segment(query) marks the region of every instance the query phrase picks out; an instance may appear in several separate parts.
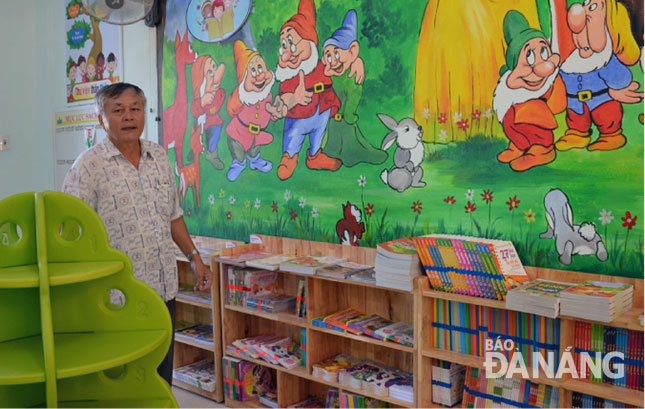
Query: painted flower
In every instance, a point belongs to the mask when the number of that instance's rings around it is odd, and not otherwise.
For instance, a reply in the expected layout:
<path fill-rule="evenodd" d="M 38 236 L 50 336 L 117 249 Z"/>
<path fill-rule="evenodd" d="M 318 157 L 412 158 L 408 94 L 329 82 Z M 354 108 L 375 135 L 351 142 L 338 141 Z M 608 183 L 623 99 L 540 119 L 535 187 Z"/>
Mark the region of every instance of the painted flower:
<path fill-rule="evenodd" d="M 441 125 L 442 124 L 446 123 L 448 118 L 447 119 L 447 114 L 443 113 L 440 113 L 439 118 L 438 116 L 438 121 Z"/>
<path fill-rule="evenodd" d="M 474 203 L 469 201 L 468 200 L 467 206 L 464 207 L 466 213 L 471 213 L 476 211 L 476 207 Z"/>
<path fill-rule="evenodd" d="M 441 142 L 445 142 L 447 140 L 448 136 L 447 134 L 447 130 L 443 129 L 442 129 L 439 134 L 439 141 Z"/>
<path fill-rule="evenodd" d="M 284 193 L 284 197 L 285 201 L 289 201 L 289 200 L 291 196 L 290 192 L 287 188 Z"/>
<path fill-rule="evenodd" d="M 423 109 L 423 116 L 426 120 L 427 119 L 430 117 L 430 112 L 429 107 L 428 109 L 427 107 Z"/>
<path fill-rule="evenodd" d="M 374 212 L 374 205 L 368 202 L 366 207 L 364 209 L 367 215 L 367 216 L 371 216 Z"/>
<path fill-rule="evenodd" d="M 271 204 L 272 212 L 274 213 L 278 213 L 278 205 L 276 201 L 272 201 L 272 206 Z"/>
<path fill-rule="evenodd" d="M 464 119 L 457 122 L 458 127 L 463 131 L 465 131 L 469 128 L 468 119 Z"/>
<path fill-rule="evenodd" d="M 482 114 L 477 108 L 472 114 L 472 119 L 473 121 L 478 120 L 480 120 L 480 118 Z"/>
<path fill-rule="evenodd" d="M 489 118 L 491 118 L 493 114 L 491 109 L 490 108 L 486 110 L 483 114 L 484 117 L 488 119 Z"/>
<path fill-rule="evenodd" d="M 222 198 L 226 197 L 225 196 L 225 191 L 222 189 L 220 189 L 219 193 L 219 197 Z"/>
<path fill-rule="evenodd" d="M 468 189 L 467 193 L 465 194 L 466 200 L 470 201 L 473 200 L 474 191 L 472 189 Z"/>
<path fill-rule="evenodd" d="M 509 201 L 505 202 L 509 207 L 509 211 L 511 211 L 516 208 L 518 208 L 518 206 L 520 202 L 517 198 L 515 194 L 513 197 L 509 197 Z"/>
<path fill-rule="evenodd" d="M 312 208 L 312 212 L 311 213 L 313 218 L 317 218 L 319 215 L 317 208 Z"/>
<path fill-rule="evenodd" d="M 462 119 L 462 114 L 459 112 L 457 112 L 453 114 L 453 122 L 458 124 Z"/>
<path fill-rule="evenodd" d="M 527 210 L 529 211 L 524 211 L 524 217 L 527 222 L 528 223 L 535 222 L 535 219 L 536 213 L 532 211 L 532 209 Z"/>
<path fill-rule="evenodd" d="M 255 209 L 259 209 L 261 204 L 261 202 L 259 198 L 256 198 L 255 201 L 254 205 Z"/>
<path fill-rule="evenodd" d="M 632 230 L 632 229 L 635 225 L 636 224 L 637 216 L 632 216 L 630 211 L 626 211 L 625 216 L 620 218 L 624 223 L 623 222 L 622 226 L 628 228 L 628 230 Z"/>
<path fill-rule="evenodd" d="M 613 214 L 612 216 L 612 211 L 607 211 L 603 208 L 600 214 L 599 220 L 601 221 L 602 225 L 606 225 L 610 223 L 611 223 L 614 218 Z"/>
<path fill-rule="evenodd" d="M 231 211 L 227 211 L 226 214 L 226 216 L 227 220 L 231 220 L 232 216 L 232 215 Z"/>
<path fill-rule="evenodd" d="M 296 220 L 298 216 L 297 212 L 293 209 L 291 209 L 289 213 L 290 215 L 290 219 L 295 221 Z"/>
<path fill-rule="evenodd" d="M 421 214 L 422 206 L 422 202 L 418 201 L 414 201 L 412 206 L 411 207 L 412 211 L 417 213 L 420 214 Z"/>
<path fill-rule="evenodd" d="M 482 200 L 486 202 L 486 204 L 488 204 L 493 201 L 493 192 L 489 190 L 485 189 L 481 195 L 482 196 Z"/>
<path fill-rule="evenodd" d="M 302 196 L 299 200 L 299 206 L 302 208 L 304 208 L 306 204 L 306 199 L 303 197 Z"/>
<path fill-rule="evenodd" d="M 364 187 L 366 184 L 366 177 L 364 175 L 360 175 L 359 178 L 358 180 L 357 178 L 358 186 L 360 187 Z"/>
<path fill-rule="evenodd" d="M 234 204 L 236 200 L 234 196 L 231 195 L 228 200 L 230 201 L 228 202 L 232 205 Z"/>
<path fill-rule="evenodd" d="M 211 206 L 214 205 L 215 201 L 215 198 L 213 194 L 210 194 L 208 198 L 208 200 Z"/>
<path fill-rule="evenodd" d="M 444 202 L 451 205 L 456 203 L 456 199 L 455 201 L 454 196 L 448 196 L 442 200 L 444 201 Z"/>
<path fill-rule="evenodd" d="M 251 201 L 247 200 L 244 202 L 245 208 L 249 208 L 250 206 L 250 202 Z"/>

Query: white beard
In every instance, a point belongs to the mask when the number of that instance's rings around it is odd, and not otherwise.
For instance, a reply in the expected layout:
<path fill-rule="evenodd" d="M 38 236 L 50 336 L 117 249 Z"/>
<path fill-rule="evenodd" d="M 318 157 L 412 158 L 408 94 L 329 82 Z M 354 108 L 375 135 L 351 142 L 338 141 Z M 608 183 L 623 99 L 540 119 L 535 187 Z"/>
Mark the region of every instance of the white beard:
<path fill-rule="evenodd" d="M 248 75 L 247 71 L 242 81 L 238 87 L 238 95 L 241 103 L 247 106 L 250 106 L 264 100 L 271 92 L 272 87 L 275 82 L 275 76 L 272 75 L 272 78 L 269 84 L 265 84 L 265 88 L 260 91 L 248 91 L 244 89 L 244 84 Z"/>
<path fill-rule="evenodd" d="M 302 70 L 306 76 L 313 71 L 316 67 L 318 63 L 318 57 L 316 44 L 313 41 L 305 40 L 309 42 L 311 49 L 311 56 L 306 60 L 302 61 L 298 67 L 294 69 L 289 67 L 280 67 L 279 64 L 276 68 L 276 79 L 281 82 L 288 80 L 298 75 L 299 71 Z"/>
<path fill-rule="evenodd" d="M 197 121 L 203 132 L 203 128 L 205 124 L 206 120 L 206 114 L 204 113 L 197 118 Z M 199 93 L 200 98 L 204 96 L 205 93 L 206 79 L 205 77 L 200 87 L 200 95 Z"/>
<path fill-rule="evenodd" d="M 516 104 L 525 102 L 532 99 L 537 99 L 543 96 L 550 88 L 554 82 L 560 70 L 556 68 L 553 74 L 550 75 L 540 89 L 533 91 L 527 90 L 523 88 L 515 89 L 509 88 L 506 82 L 511 72 L 512 71 L 507 71 L 500 79 L 494 92 L 493 101 L 493 109 L 497 116 L 499 122 L 502 123 L 503 119 L 510 107 Z"/>
<path fill-rule="evenodd" d="M 582 58 L 579 53 L 579 49 L 575 49 L 561 66 L 562 71 L 566 73 L 588 73 L 602 68 L 608 64 L 613 54 L 613 45 L 611 37 L 608 31 L 606 29 L 606 46 L 602 51 L 597 53 L 595 52 L 588 58 Z"/>

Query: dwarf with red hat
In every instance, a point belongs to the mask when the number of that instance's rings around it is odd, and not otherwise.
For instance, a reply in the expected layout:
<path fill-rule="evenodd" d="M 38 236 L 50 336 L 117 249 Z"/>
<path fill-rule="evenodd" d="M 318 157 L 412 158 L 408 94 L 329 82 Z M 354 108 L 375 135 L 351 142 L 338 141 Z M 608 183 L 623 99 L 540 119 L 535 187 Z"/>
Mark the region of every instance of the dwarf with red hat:
<path fill-rule="evenodd" d="M 298 13 L 291 17 L 282 27 L 280 33 L 280 47 L 276 77 L 280 83 L 280 97 L 288 109 L 283 132 L 283 155 L 277 170 L 278 177 L 283 181 L 291 177 L 297 165 L 298 157 L 306 135 L 309 134 L 310 146 L 306 161 L 307 168 L 313 169 L 336 170 L 341 166 L 341 161 L 330 157 L 322 152 L 322 143 L 329 118 L 337 113 L 340 103 L 332 87 L 332 79 L 324 74 L 324 66 L 318 59 L 315 6 L 312 0 L 299 0 Z M 359 73 L 361 77 L 365 74 Z"/>
<path fill-rule="evenodd" d="M 225 167 L 218 155 L 218 144 L 221 134 L 223 122 L 219 115 L 219 111 L 223 105 L 226 94 L 221 87 L 221 82 L 224 74 L 225 68 L 224 64 L 217 65 L 211 56 L 205 55 L 198 58 L 193 64 L 191 68 L 191 75 L 193 91 L 193 101 L 191 105 L 191 113 L 196 119 L 194 127 L 199 127 L 207 142 L 207 149 L 206 158 L 217 170 L 221 170 Z"/>
<path fill-rule="evenodd" d="M 276 97 L 276 108 L 271 103 L 272 96 L 271 90 L 275 80 L 273 73 L 267 69 L 265 61 L 259 52 L 249 49 L 244 42 L 237 40 L 234 45 L 234 55 L 238 85 L 228 99 L 227 108 L 231 121 L 226 128 L 229 149 L 234 160 L 227 173 L 227 178 L 231 181 L 235 181 L 246 168 L 248 160 L 249 168 L 265 173 L 270 171 L 274 166 L 271 162 L 260 157 L 260 147 L 273 141 L 273 136 L 265 130 L 270 120 L 276 120 L 284 116 L 286 109 L 280 99 Z"/>

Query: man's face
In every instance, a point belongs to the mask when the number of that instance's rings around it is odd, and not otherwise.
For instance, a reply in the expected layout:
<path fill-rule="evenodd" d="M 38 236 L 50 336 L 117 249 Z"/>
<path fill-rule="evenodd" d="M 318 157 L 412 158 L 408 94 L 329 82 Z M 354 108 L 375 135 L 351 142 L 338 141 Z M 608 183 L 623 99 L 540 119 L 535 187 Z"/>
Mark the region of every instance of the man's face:
<path fill-rule="evenodd" d="M 264 59 L 259 55 L 255 55 L 251 60 L 247 66 L 245 79 L 244 82 L 244 89 L 249 92 L 260 92 L 269 85 L 273 77 L 272 72 L 267 69 Z"/>
<path fill-rule="evenodd" d="M 521 88 L 533 91 L 540 89 L 545 83 L 548 77 L 554 72 L 560 61 L 560 55 L 552 53 L 548 42 L 542 38 L 535 38 L 528 41 L 521 49 L 516 68 L 510 74 L 507 80 L 507 85 L 512 89 L 517 89 Z"/>
<path fill-rule="evenodd" d="M 99 121 L 112 141 L 116 145 L 138 141 L 143 131 L 145 123 L 145 117 L 143 101 L 133 89 L 128 89 L 119 96 L 111 99 L 106 99 L 104 109 L 105 113 L 99 116 Z"/>
<path fill-rule="evenodd" d="M 341 76 L 348 70 L 350 66 L 356 59 L 357 55 L 355 55 L 350 50 L 352 49 L 344 50 L 334 45 L 329 45 L 324 48 L 322 61 L 324 65 L 324 74 L 328 76 Z"/>
<path fill-rule="evenodd" d="M 224 65 L 217 66 L 215 62 L 212 58 L 208 58 L 204 65 L 204 77 L 206 81 L 205 92 L 213 92 L 217 91 L 220 87 L 222 78 L 224 74 Z"/>
<path fill-rule="evenodd" d="M 585 0 L 582 5 L 576 3 L 569 8 L 567 18 L 568 25 L 572 32 L 573 41 L 582 58 L 588 58 L 595 52 L 601 52 L 605 47 L 607 42 L 606 37 L 606 17 L 607 13 L 606 0 Z"/>
<path fill-rule="evenodd" d="M 87 76 L 90 78 L 94 78 L 96 73 L 96 70 L 94 65 L 92 64 L 88 64 L 87 67 Z"/>
<path fill-rule="evenodd" d="M 68 76 L 71 81 L 75 81 L 77 73 L 77 69 L 76 66 L 71 66 L 69 70 Z"/>
<path fill-rule="evenodd" d="M 298 68 L 301 62 L 308 59 L 311 55 L 311 47 L 309 41 L 304 39 L 291 27 L 287 27 L 280 33 L 280 54 L 278 62 L 279 66 L 283 68 Z"/>

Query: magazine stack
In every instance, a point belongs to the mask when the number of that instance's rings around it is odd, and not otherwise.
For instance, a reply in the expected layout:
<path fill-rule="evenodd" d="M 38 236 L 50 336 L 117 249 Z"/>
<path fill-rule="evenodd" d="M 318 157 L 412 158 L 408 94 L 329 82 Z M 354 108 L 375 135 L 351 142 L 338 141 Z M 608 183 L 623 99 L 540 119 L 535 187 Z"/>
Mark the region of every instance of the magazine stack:
<path fill-rule="evenodd" d="M 612 321 L 619 315 L 632 308 L 633 296 L 633 285 L 598 281 L 586 281 L 576 286 L 566 290 L 561 293 L 561 309 L 560 314 L 568 316 L 607 323 Z"/>
<path fill-rule="evenodd" d="M 538 279 L 529 282 L 508 292 L 506 302 L 506 307 L 513 310 L 528 313 L 535 314 L 551 318 L 557 318 L 560 310 L 560 295 L 563 291 L 577 286 L 574 284 Z"/>
<path fill-rule="evenodd" d="M 377 246 L 377 254 L 375 258 L 375 271 L 376 285 L 391 288 L 407 291 L 411 291 L 413 287 L 413 282 L 414 278 L 422 274 L 421 266 L 415 245 L 411 239 L 407 238 L 403 238 L 379 244 Z"/>

